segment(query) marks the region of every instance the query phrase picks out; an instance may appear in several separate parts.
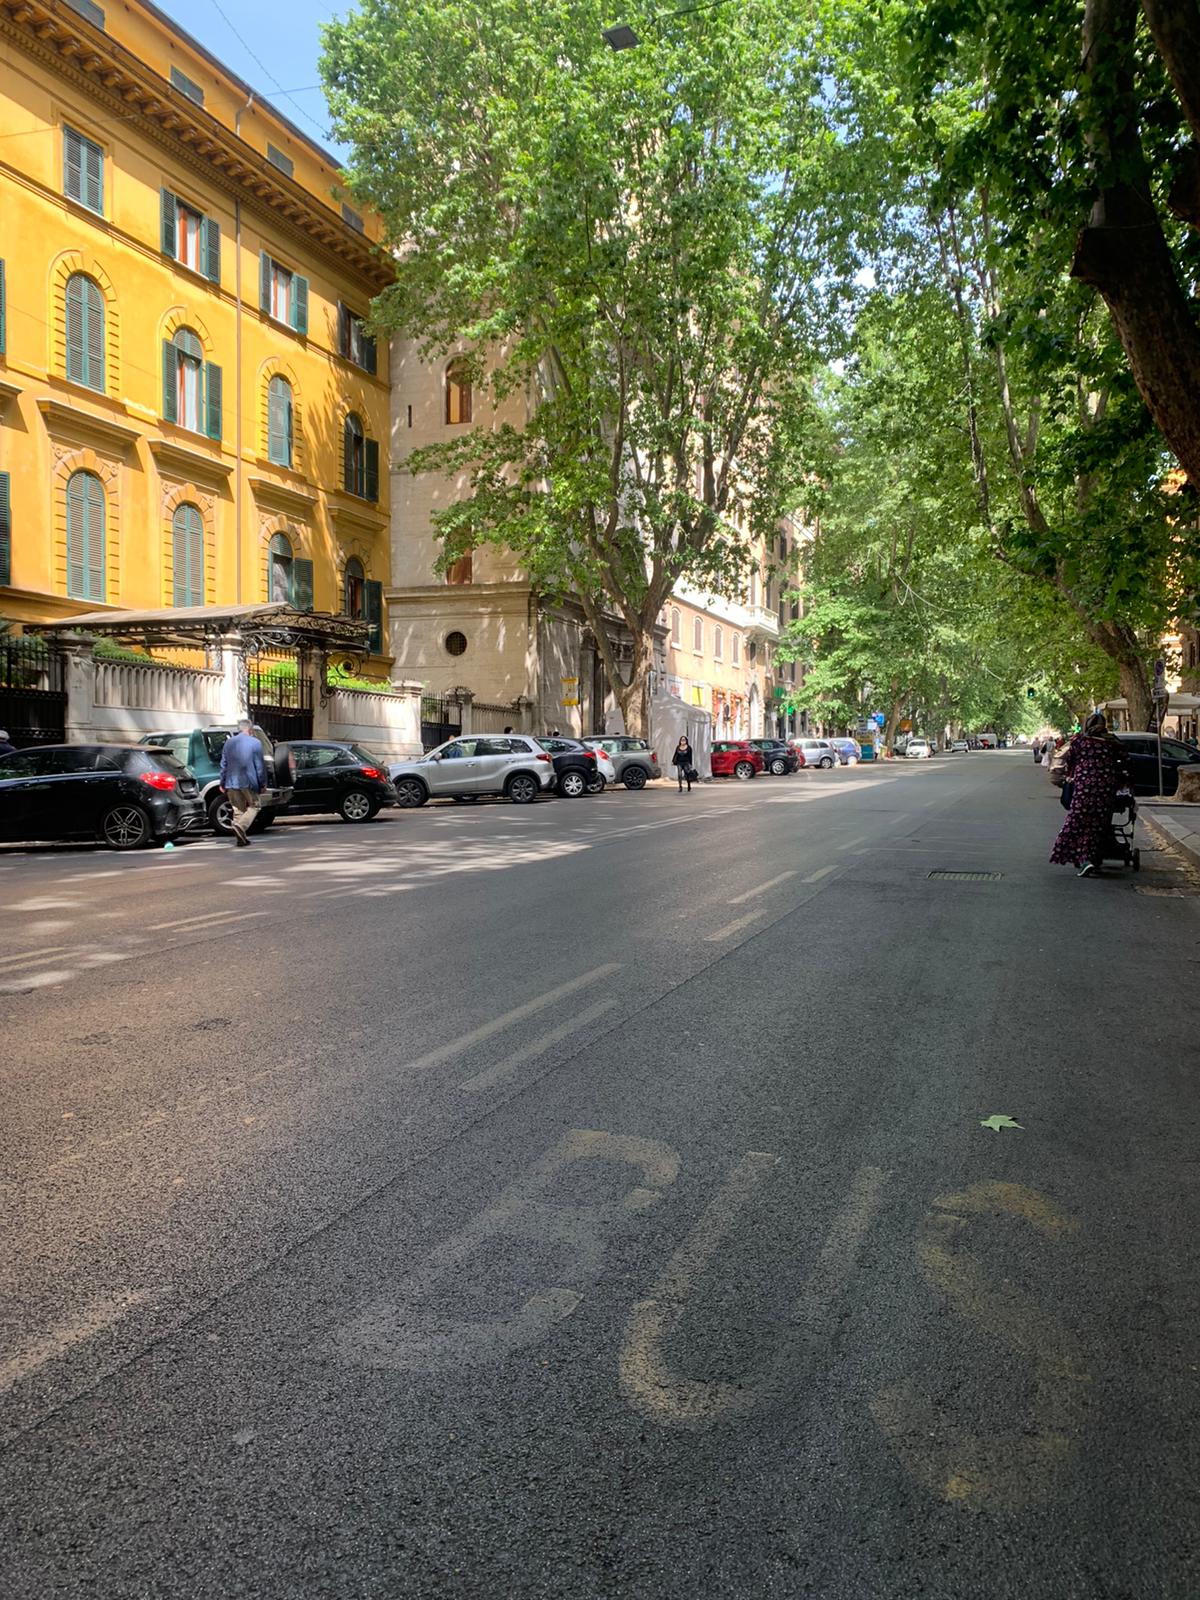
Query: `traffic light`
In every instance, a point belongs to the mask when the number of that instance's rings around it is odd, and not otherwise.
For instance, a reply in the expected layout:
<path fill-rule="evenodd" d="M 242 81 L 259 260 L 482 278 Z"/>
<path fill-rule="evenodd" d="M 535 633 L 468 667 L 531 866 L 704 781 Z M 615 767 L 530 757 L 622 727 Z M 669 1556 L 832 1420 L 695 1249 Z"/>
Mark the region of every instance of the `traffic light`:
<path fill-rule="evenodd" d="M 1026 694 L 1028 699 L 1031 700 L 1035 699 L 1037 691 L 1033 688 L 1027 688 Z"/>

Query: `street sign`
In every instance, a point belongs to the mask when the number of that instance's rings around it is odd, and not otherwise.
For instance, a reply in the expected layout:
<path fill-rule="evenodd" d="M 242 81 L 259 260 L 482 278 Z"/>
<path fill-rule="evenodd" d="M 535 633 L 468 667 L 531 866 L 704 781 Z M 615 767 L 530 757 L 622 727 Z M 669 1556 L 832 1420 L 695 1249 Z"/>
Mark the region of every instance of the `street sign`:
<path fill-rule="evenodd" d="M 876 712 L 872 714 L 872 720 L 878 728 L 884 728 L 886 721 L 886 717 L 884 713 L 880 712 Z"/>

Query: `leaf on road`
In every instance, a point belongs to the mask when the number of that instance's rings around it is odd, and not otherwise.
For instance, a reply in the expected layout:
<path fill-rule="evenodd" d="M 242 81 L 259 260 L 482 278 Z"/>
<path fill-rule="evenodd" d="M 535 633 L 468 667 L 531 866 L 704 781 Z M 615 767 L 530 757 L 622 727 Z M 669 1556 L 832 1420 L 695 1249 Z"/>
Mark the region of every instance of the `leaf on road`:
<path fill-rule="evenodd" d="M 998 1132 L 1002 1129 L 1007 1128 L 1022 1129 L 1022 1125 L 1007 1115 L 994 1114 L 987 1119 L 981 1121 L 980 1125 Z"/>

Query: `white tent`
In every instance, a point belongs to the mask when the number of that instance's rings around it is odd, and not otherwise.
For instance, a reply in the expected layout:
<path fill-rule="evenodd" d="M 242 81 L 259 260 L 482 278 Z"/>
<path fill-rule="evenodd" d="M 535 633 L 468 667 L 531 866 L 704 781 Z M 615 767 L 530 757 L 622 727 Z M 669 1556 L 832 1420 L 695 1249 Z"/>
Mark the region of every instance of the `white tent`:
<path fill-rule="evenodd" d="M 695 766 L 702 779 L 712 778 L 711 757 L 713 738 L 713 718 L 709 712 L 670 696 L 654 696 L 650 703 L 650 739 L 666 776 L 674 776 L 668 764 L 680 737 L 685 732 L 695 752 Z"/>

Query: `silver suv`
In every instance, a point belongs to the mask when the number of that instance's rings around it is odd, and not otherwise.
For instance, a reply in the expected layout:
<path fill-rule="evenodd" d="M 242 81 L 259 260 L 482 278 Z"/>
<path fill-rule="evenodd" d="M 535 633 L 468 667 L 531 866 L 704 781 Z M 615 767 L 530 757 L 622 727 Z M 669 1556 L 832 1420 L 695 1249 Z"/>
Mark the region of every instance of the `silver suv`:
<path fill-rule="evenodd" d="M 447 797 L 466 802 L 481 796 L 503 795 L 516 803 L 530 803 L 554 784 L 555 772 L 552 757 L 532 738 L 521 735 L 466 735 L 450 740 L 421 756 L 392 764 L 388 770 L 395 786 L 398 806 L 408 808 L 423 806 L 430 798 Z"/>
<path fill-rule="evenodd" d="M 605 752 L 611 760 L 615 770 L 615 782 L 623 783 L 628 790 L 642 789 L 650 779 L 660 778 L 662 774 L 656 753 L 645 740 L 626 735 L 612 736 L 589 736 L 584 737 L 582 742 L 591 747 Z"/>
<path fill-rule="evenodd" d="M 832 768 L 838 764 L 839 758 L 837 750 L 829 740 L 814 738 L 805 736 L 791 739 L 789 743 L 803 755 L 806 767 Z"/>

